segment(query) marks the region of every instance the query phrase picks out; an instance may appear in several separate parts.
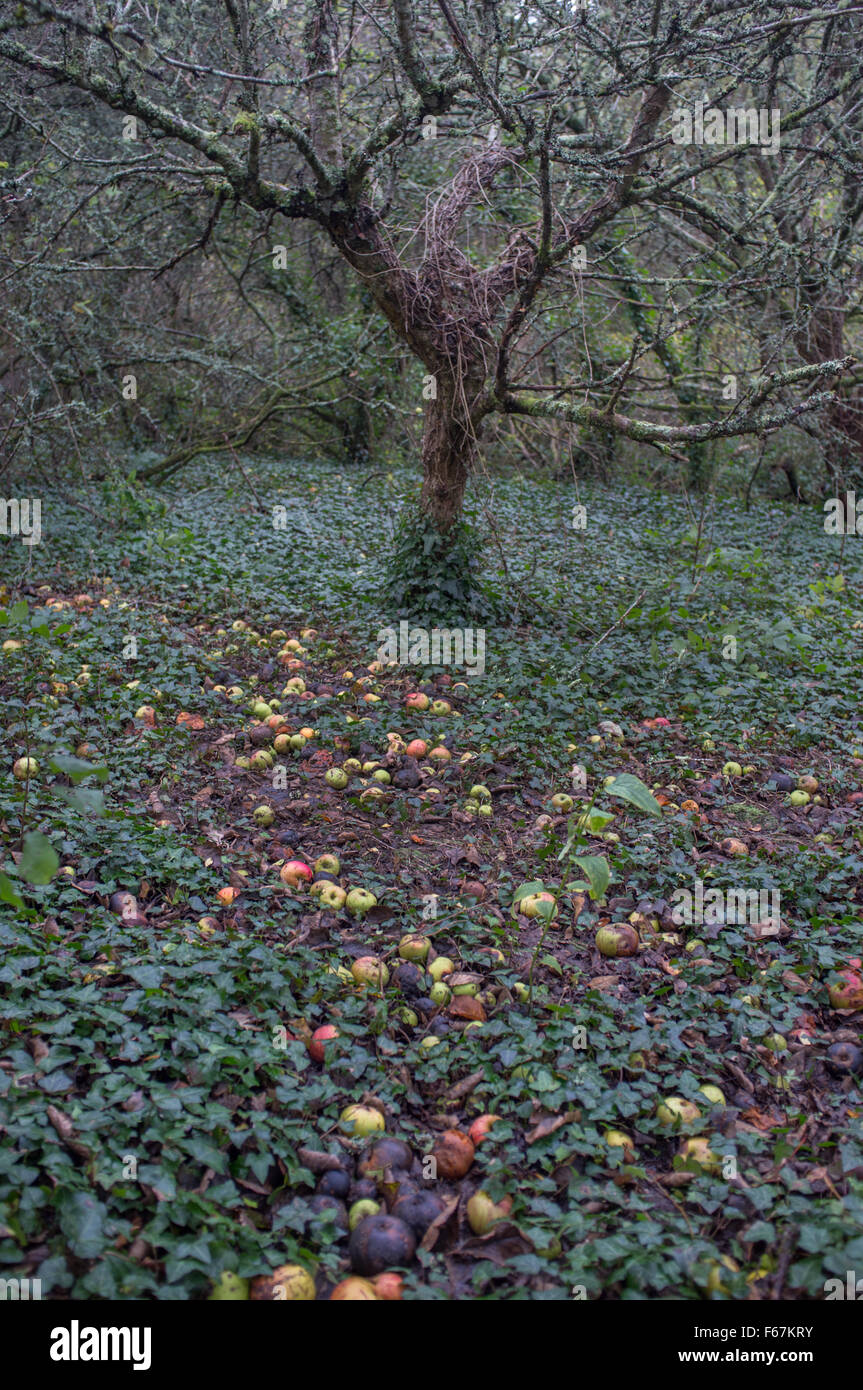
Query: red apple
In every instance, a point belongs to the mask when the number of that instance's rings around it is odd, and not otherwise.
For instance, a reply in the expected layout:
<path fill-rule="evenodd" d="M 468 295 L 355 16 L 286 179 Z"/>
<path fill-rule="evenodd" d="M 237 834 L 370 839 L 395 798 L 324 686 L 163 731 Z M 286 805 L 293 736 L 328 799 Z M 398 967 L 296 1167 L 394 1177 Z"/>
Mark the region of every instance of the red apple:
<path fill-rule="evenodd" d="M 829 991 L 830 1005 L 835 1009 L 858 1011 L 863 1009 L 863 977 L 857 971 L 847 968 L 839 972 L 841 983 L 837 983 L 830 986 Z"/>
<path fill-rule="evenodd" d="M 340 1282 L 333 1290 L 330 1296 L 330 1301 L 377 1301 L 383 1296 L 378 1294 L 374 1285 L 370 1280 L 356 1276 L 351 1276 Z"/>
<path fill-rule="evenodd" d="M 402 1276 L 394 1272 L 387 1271 L 376 1276 L 372 1281 L 377 1297 L 380 1301 L 402 1301 L 403 1280 Z"/>
<path fill-rule="evenodd" d="M 477 1146 L 486 1137 L 493 1125 L 497 1122 L 500 1117 L 493 1114 L 484 1114 L 475 1119 L 470 1126 L 468 1132 L 469 1137 L 474 1145 Z"/>
<path fill-rule="evenodd" d="M 279 876 L 282 882 L 297 888 L 301 882 L 311 882 L 313 878 L 313 871 L 306 863 L 296 860 L 290 860 L 285 863 L 280 870 Z"/>
<path fill-rule="evenodd" d="M 320 1064 L 324 1064 L 326 1057 L 326 1043 L 339 1037 L 339 1032 L 335 1025 L 329 1024 L 315 1029 L 307 1043 L 307 1049 L 312 1060 Z"/>
<path fill-rule="evenodd" d="M 429 707 L 431 703 L 428 696 L 421 692 L 411 692 L 406 696 L 405 705 L 407 709 L 421 711 L 426 711 Z"/>

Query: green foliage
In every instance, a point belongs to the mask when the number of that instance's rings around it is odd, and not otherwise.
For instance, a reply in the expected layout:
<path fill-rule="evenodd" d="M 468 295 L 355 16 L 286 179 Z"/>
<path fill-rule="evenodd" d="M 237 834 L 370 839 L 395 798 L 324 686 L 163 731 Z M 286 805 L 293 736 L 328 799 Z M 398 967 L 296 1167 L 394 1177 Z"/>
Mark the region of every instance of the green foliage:
<path fill-rule="evenodd" d="M 481 578 L 482 562 L 482 539 L 479 531 L 466 520 L 459 521 L 446 533 L 439 532 L 428 518 L 418 511 L 410 508 L 402 517 L 397 526 L 387 567 L 384 592 L 394 607 L 397 617 L 411 619 L 431 627 L 449 624 L 466 626 L 488 617 L 493 610 L 493 604 Z"/>

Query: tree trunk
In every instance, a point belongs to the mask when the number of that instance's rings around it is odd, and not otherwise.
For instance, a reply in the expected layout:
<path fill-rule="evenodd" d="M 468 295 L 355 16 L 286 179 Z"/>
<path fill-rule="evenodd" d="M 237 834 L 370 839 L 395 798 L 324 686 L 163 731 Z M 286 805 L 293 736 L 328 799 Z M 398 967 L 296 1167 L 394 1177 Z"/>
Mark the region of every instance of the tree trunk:
<path fill-rule="evenodd" d="M 465 407 L 462 392 L 470 389 L 470 382 L 452 383 L 441 389 L 439 378 L 434 378 L 438 383 L 438 396 L 428 403 L 424 425 L 422 448 L 423 481 L 421 496 L 421 510 L 441 534 L 445 534 L 459 521 L 464 494 L 472 465 L 477 455 L 477 432 L 479 421 Z"/>

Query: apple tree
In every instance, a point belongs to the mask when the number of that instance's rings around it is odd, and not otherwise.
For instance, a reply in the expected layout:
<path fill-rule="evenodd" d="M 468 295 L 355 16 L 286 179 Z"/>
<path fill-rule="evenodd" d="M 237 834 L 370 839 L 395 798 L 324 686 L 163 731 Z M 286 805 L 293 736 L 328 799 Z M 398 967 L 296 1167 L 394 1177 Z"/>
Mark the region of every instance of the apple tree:
<path fill-rule="evenodd" d="M 422 509 L 426 523 L 444 538 L 457 521 L 485 431 L 514 422 L 555 421 L 572 431 L 628 440 L 669 460 L 692 463 L 718 440 L 758 439 L 791 425 L 858 452 L 863 441 L 847 308 L 857 286 L 857 231 L 863 205 L 860 156 L 861 18 L 853 7 L 753 3 L 710 6 L 695 0 L 174 0 L 84 0 L 66 5 L 22 0 L 0 16 L 0 53 L 13 111 L 80 172 L 79 219 L 111 188 L 144 182 L 169 230 L 179 197 L 198 231 L 176 254 L 197 254 L 218 221 L 240 208 L 279 242 L 279 225 L 303 224 L 327 238 L 397 342 L 421 367 Z M 64 144 L 61 113 L 73 107 L 93 137 Z M 127 121 L 135 122 L 136 140 L 121 138 Z"/>

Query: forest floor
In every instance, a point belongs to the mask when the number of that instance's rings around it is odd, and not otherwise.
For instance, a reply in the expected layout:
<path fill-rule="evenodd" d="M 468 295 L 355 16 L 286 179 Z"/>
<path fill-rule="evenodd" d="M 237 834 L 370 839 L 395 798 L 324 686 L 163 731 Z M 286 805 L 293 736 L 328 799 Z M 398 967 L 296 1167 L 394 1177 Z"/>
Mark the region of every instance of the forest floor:
<path fill-rule="evenodd" d="M 250 487 L 218 489 L 193 470 L 158 505 L 118 491 L 91 496 L 92 521 L 57 498 L 43 499 L 43 544 L 28 551 L 6 540 L 0 692 L 6 723 L 0 785 L 0 1029 L 0 1274 L 39 1277 L 48 1298 L 204 1298 L 225 1269 L 250 1280 L 286 1263 L 303 1265 L 323 1298 L 363 1260 L 349 1253 L 345 1204 L 319 1190 L 335 1160 L 351 1175 L 350 1196 L 390 1207 L 412 1196 L 418 1248 L 402 1259 L 405 1299 L 813 1298 L 863 1262 L 863 985 L 856 973 L 863 950 L 863 568 L 857 545 L 825 536 L 818 511 L 761 502 L 750 511 L 712 499 L 699 516 L 685 499 L 512 479 L 484 485 L 472 504 L 479 525 L 493 517 L 488 578 L 514 597 L 512 626 L 486 628 L 486 673 L 377 664 L 378 629 L 399 620 L 377 597 L 395 515 L 414 480 L 391 472 L 360 481 L 332 469 L 246 463 Z M 336 855 L 335 882 L 377 900 L 364 914 L 326 906 L 284 865 Z M 361 1172 L 368 1145 L 342 1116 L 355 1103 L 412 1151 L 410 1172 L 392 1149 L 376 1185 Z M 601 955 L 595 936 L 611 922 L 635 928 L 635 955 Z M 480 1188 L 506 1210 L 480 1235 L 467 1201 Z M 681 889 L 705 893 L 705 920 L 687 925 L 674 910 Z M 398 945 L 411 932 L 427 938 L 426 960 L 406 969 Z M 554 915 L 525 915 L 524 893 L 551 892 Z M 450 708 L 410 710 L 405 696 L 418 690 Z M 417 739 L 450 756 L 407 758 L 404 745 Z M 350 966 L 373 955 L 378 979 L 360 984 Z M 361 765 L 339 789 L 326 776 L 352 757 Z M 765 894 L 741 921 L 732 893 Z M 316 1061 L 312 1032 L 327 1024 L 337 1031 Z M 691 1104 L 673 1124 L 661 1103 L 673 1095 Z M 287 505 L 290 531 L 273 529 L 270 506 Z M 587 506 L 586 531 L 568 524 L 576 501 Z M 28 779 L 11 773 L 20 757 L 37 759 Z"/>

